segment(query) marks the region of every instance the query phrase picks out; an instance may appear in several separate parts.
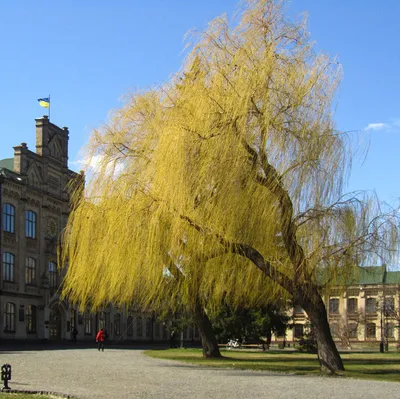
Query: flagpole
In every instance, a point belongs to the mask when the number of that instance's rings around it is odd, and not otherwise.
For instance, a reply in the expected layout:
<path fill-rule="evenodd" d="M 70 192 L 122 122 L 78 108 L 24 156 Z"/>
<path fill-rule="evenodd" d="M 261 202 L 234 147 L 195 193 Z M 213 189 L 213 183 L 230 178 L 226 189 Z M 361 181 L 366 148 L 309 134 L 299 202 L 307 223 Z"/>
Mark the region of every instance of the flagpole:
<path fill-rule="evenodd" d="M 51 108 L 50 94 L 49 95 L 48 99 L 49 97 L 49 103 L 48 114 L 48 118 L 50 122 L 50 106 Z"/>

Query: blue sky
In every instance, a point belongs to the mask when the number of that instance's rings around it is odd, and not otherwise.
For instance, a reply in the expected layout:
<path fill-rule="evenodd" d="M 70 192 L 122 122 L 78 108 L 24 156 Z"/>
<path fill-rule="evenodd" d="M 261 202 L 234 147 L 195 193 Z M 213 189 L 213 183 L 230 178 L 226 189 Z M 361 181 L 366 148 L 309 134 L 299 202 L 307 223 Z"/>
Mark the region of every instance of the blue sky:
<path fill-rule="evenodd" d="M 0 131 L 0 159 L 11 157 L 13 153 L 12 147 L 26 141 L 30 149 L 35 150 L 35 119 L 47 112 L 38 105 L 37 98 L 51 95 L 51 121 L 60 126 L 68 126 L 70 131 L 70 168 L 79 170 L 78 160 L 83 156 L 78 152 L 89 137 L 91 130 L 105 121 L 110 110 L 121 105 L 121 97 L 129 91 L 146 88 L 164 82 L 180 68 L 183 59 L 184 35 L 189 29 L 196 28 L 200 30 L 206 26 L 208 21 L 224 12 L 231 16 L 236 8 L 237 0 L 146 0 L 120 0 L 113 2 L 103 0 L 39 1 L 0 1 L 0 91 L 1 126 Z M 349 131 L 367 131 L 370 142 L 368 156 L 362 164 L 356 161 L 348 190 L 374 189 L 383 200 L 394 203 L 400 196 L 397 174 L 400 169 L 400 109 L 399 105 L 400 81 L 400 25 L 397 20 L 400 13 L 400 0 L 293 0 L 288 6 L 288 11 L 292 16 L 307 11 L 309 16 L 309 30 L 318 50 L 335 55 L 344 68 L 344 78 L 337 96 L 335 115 L 338 129 Z"/>

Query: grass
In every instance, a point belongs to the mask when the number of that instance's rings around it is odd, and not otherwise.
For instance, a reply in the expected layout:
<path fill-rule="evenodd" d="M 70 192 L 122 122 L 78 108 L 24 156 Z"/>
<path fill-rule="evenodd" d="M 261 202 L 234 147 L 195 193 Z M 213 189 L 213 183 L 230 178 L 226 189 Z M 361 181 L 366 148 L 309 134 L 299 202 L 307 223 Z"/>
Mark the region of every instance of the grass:
<path fill-rule="evenodd" d="M 57 399 L 58 397 L 50 395 L 29 394 L 17 393 L 0 393 L 0 399 Z"/>
<path fill-rule="evenodd" d="M 221 350 L 222 359 L 203 359 L 201 349 L 170 349 L 168 350 L 149 350 L 145 352 L 149 356 L 157 358 L 176 360 L 207 367 L 212 367 L 242 369 L 265 371 L 272 371 L 302 375 L 320 375 L 319 364 L 316 355 L 296 352 L 281 351 L 258 352 L 241 350 L 235 351 Z M 341 354 L 346 371 L 337 374 L 342 377 L 385 381 L 400 382 L 400 353 L 370 353 L 372 352 L 356 353 L 347 352 Z"/>

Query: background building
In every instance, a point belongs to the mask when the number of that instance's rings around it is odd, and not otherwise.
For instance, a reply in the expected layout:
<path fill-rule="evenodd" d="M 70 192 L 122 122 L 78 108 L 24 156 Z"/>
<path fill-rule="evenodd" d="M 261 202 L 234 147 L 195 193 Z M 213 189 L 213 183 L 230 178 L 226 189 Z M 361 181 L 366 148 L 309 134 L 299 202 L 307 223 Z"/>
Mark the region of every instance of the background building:
<path fill-rule="evenodd" d="M 339 347 L 364 346 L 374 346 L 378 348 L 381 342 L 386 345 L 391 343 L 398 345 L 400 341 L 400 271 L 388 271 L 386 266 L 374 267 L 359 267 L 355 269 L 354 277 L 344 284 L 340 284 L 332 289 L 324 298 L 327 309 L 332 335 Z M 287 343 L 295 343 L 309 328 L 306 314 L 300 306 L 293 307 L 293 328 L 287 331 L 286 338 Z M 276 342 L 282 341 L 284 337 L 275 337 Z"/>
<path fill-rule="evenodd" d="M 69 132 L 67 127 L 61 128 L 50 122 L 46 115 L 36 120 L 36 152 L 29 150 L 26 142 L 14 148 L 14 157 L 0 160 L 0 203 L 1 207 L 0 254 L 2 260 L 0 296 L 0 339 L 36 340 L 40 339 L 61 340 L 68 340 L 72 338 L 72 329 L 77 328 L 79 340 L 93 341 L 97 330 L 101 328 L 107 329 L 109 338 L 113 340 L 151 341 L 170 339 L 165 323 L 157 321 L 154 314 L 141 312 L 133 308 L 121 308 L 108 306 L 96 313 L 86 312 L 81 313 L 67 302 L 60 300 L 59 290 L 62 278 L 57 265 L 57 247 L 60 233 L 66 225 L 70 210 L 69 201 L 68 183 L 78 175 L 68 168 L 68 146 Z M 189 326 L 183 330 L 183 338 L 188 341 L 200 338 L 197 330 Z"/>

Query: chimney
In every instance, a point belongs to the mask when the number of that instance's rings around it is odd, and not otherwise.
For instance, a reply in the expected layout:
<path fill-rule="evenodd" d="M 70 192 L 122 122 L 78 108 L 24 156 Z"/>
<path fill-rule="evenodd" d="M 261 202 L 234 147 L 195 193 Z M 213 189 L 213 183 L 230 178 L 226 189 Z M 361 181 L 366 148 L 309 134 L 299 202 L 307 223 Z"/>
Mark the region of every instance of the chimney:
<path fill-rule="evenodd" d="M 28 150 L 27 144 L 26 143 L 22 143 L 20 144 L 22 145 L 13 147 L 14 149 L 14 172 L 19 173 L 17 174 L 22 174 L 25 172 L 26 166 L 26 159 L 24 155 Z"/>
<path fill-rule="evenodd" d="M 48 145 L 49 137 L 49 122 L 48 117 L 49 116 L 45 115 L 41 118 L 36 119 L 36 153 L 41 156 L 46 157 L 49 155 Z"/>

